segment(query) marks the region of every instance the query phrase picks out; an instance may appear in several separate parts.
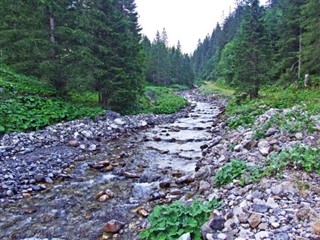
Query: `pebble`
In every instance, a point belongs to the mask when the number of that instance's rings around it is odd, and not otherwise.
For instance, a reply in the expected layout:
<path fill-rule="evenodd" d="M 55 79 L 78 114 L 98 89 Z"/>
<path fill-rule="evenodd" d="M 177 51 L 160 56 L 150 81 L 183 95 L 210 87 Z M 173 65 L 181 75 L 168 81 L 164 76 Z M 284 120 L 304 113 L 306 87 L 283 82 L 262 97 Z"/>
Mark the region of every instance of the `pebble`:
<path fill-rule="evenodd" d="M 118 233 L 125 225 L 126 224 L 117 220 L 111 220 L 109 221 L 104 225 L 103 230 L 104 232 L 109 233 Z"/>

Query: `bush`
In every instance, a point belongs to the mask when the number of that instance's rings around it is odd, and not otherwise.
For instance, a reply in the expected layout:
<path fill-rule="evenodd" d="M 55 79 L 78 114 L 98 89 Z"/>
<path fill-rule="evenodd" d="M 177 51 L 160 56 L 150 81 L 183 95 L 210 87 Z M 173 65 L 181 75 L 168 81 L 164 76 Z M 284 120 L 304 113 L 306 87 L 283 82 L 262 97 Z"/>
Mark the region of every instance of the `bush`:
<path fill-rule="evenodd" d="M 189 232 L 192 236 L 192 239 L 201 239 L 201 233 L 200 228 L 208 219 L 212 211 L 220 206 L 220 202 L 215 199 L 209 202 L 202 203 L 198 200 L 194 201 L 189 207 L 178 200 L 170 205 L 156 206 L 153 211 L 148 218 L 148 219 L 151 224 L 150 228 L 145 230 L 140 233 L 140 237 L 143 239 L 156 240 L 176 240 L 182 235 Z"/>
<path fill-rule="evenodd" d="M 187 106 L 188 106 L 188 102 L 182 97 L 174 93 L 173 89 L 165 87 L 147 86 L 145 89 L 145 96 L 139 98 L 139 106 L 131 113 L 146 113 L 165 114 L 169 114 L 174 113 Z"/>
<path fill-rule="evenodd" d="M 99 108 L 89 108 L 64 102 L 56 99 L 52 99 L 36 96 L 18 96 L 4 100 L 0 102 L 0 133 L 7 133 L 15 131 L 21 131 L 36 130 L 55 123 L 67 120 L 68 121 L 79 118 L 85 117 L 94 117 L 103 113 L 103 109 Z"/>
<path fill-rule="evenodd" d="M 223 166 L 215 175 L 213 181 L 218 185 L 216 186 L 221 187 L 223 185 L 230 183 L 235 179 L 242 176 L 242 174 L 248 170 L 249 168 L 243 160 L 234 159 L 230 162 L 228 163 Z"/>

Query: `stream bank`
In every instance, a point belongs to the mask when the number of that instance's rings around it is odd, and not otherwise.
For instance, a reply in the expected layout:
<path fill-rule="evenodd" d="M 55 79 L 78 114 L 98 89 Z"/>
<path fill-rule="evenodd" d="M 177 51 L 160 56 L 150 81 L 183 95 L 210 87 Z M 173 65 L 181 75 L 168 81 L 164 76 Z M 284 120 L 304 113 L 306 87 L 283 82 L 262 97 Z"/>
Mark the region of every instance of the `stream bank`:
<path fill-rule="evenodd" d="M 309 157 L 310 164 L 319 169 L 320 157 L 294 154 L 286 156 L 287 159 L 277 160 L 289 149 L 293 149 L 297 146 L 307 148 L 319 153 L 320 141 L 320 116 L 310 116 L 310 120 L 315 120 L 312 133 L 307 126 L 302 124 L 302 128 L 287 129 L 278 125 L 269 126 L 268 121 L 277 118 L 282 118 L 292 122 L 287 127 L 295 126 L 298 120 L 289 116 L 307 116 L 305 112 L 297 107 L 288 109 L 271 109 L 256 117 L 253 126 L 230 129 L 225 122 L 229 119 L 222 118 L 217 119 L 212 130 L 212 139 L 203 151 L 204 157 L 199 161 L 197 166 L 198 170 L 195 175 L 198 185 L 195 189 L 207 200 L 214 198 L 220 199 L 224 202 L 221 209 L 213 212 L 212 217 L 201 227 L 203 239 L 235 239 L 239 240 L 254 239 L 269 239 L 286 240 L 297 239 L 304 240 L 311 239 L 315 240 L 320 239 L 320 175 L 314 171 L 306 172 L 299 164 L 304 161 L 303 157 Z M 262 166 L 262 169 L 270 167 L 275 173 L 252 182 L 243 185 L 239 177 L 219 188 L 213 179 L 221 168 L 229 164 L 232 159 L 236 159 L 245 163 L 248 175 L 250 167 Z M 260 130 L 265 130 L 264 136 L 255 134 Z M 285 160 L 290 162 L 286 167 L 280 165 Z"/>

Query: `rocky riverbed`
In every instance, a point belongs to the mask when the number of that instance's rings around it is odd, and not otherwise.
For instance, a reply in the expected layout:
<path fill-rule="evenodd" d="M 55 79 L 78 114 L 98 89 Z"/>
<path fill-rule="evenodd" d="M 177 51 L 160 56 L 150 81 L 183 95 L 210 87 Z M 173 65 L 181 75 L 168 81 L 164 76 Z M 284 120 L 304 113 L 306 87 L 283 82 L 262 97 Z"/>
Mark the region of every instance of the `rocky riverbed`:
<path fill-rule="evenodd" d="M 232 159 L 243 159 L 248 165 L 261 165 L 268 157 L 294 145 L 303 145 L 318 149 L 320 142 L 320 122 L 318 116 L 314 116 L 316 132 L 310 133 L 304 130 L 291 133 L 272 126 L 267 130 L 266 136 L 258 139 L 253 137 L 254 131 L 274 115 L 289 112 L 296 109 L 277 110 L 271 109 L 256 118 L 255 127 L 240 127 L 235 130 L 229 129 L 222 114 L 226 102 L 211 95 L 203 96 L 188 92 L 184 95 L 190 100 L 191 106 L 176 114 L 170 115 L 143 115 L 122 117 L 115 112 L 107 112 L 105 116 L 92 120 L 86 119 L 63 123 L 36 132 L 26 133 L 15 133 L 3 136 L 0 143 L 0 181 L 0 239 L 139 239 L 138 232 L 150 225 L 146 219 L 155 205 L 169 203 L 175 200 L 188 201 L 198 198 L 206 200 L 217 198 L 223 201 L 221 209 L 213 211 L 210 218 L 201 228 L 203 239 L 281 239 L 320 239 L 320 175 L 292 168 L 285 170 L 279 178 L 272 177 L 264 178 L 256 183 L 250 183 L 244 186 L 237 180 L 218 189 L 212 179 L 221 167 Z M 186 234 L 179 239 L 184 240 L 192 239 Z"/>
<path fill-rule="evenodd" d="M 209 97 L 200 97 L 186 92 L 186 97 L 190 100 L 191 106 L 176 114 L 159 116 L 151 115 L 128 116 L 122 117 L 110 111 L 105 116 L 92 120 L 86 119 L 63 123 L 35 132 L 4 135 L 1 140 L 0 200 L 1 204 L 0 239 L 41 239 L 54 237 L 58 239 L 135 239 L 139 230 L 147 226 L 146 216 L 151 212 L 154 205 L 168 203 L 186 196 L 191 197 L 194 180 L 194 172 L 197 162 L 202 156 L 201 148 L 211 139 L 212 122 L 220 114 L 225 101 Z"/>
<path fill-rule="evenodd" d="M 254 138 L 253 135 L 256 130 L 262 128 L 263 124 L 276 114 L 285 114 L 297 110 L 301 114 L 306 114 L 301 110 L 294 108 L 290 109 L 271 109 L 256 118 L 254 126 L 246 128 L 240 127 L 236 130 L 232 130 L 227 127 L 224 119 L 217 119 L 214 125 L 212 140 L 203 152 L 204 157 L 198 162 L 198 171 L 195 175 L 199 193 L 207 199 L 216 198 L 223 200 L 223 206 L 220 210 L 214 211 L 210 219 L 202 228 L 203 239 L 235 239 L 239 240 L 250 239 L 275 239 L 279 240 L 300 239 L 320 239 L 320 175 L 312 172 L 308 173 L 297 168 L 290 168 L 283 171 L 280 176 L 264 178 L 257 183 L 242 186 L 238 179 L 218 189 L 214 184 L 212 178 L 221 166 L 233 159 L 241 159 L 250 165 L 263 165 L 264 161 L 272 155 L 277 155 L 282 151 L 296 145 L 310 147 L 314 149 L 319 149 L 320 143 L 320 125 L 319 116 L 311 116 L 310 118 L 315 121 L 314 132 L 310 133 L 305 129 L 300 131 L 296 129 L 291 133 L 276 126 L 270 127 L 263 138 Z M 320 165 L 320 155 L 316 160 Z"/>

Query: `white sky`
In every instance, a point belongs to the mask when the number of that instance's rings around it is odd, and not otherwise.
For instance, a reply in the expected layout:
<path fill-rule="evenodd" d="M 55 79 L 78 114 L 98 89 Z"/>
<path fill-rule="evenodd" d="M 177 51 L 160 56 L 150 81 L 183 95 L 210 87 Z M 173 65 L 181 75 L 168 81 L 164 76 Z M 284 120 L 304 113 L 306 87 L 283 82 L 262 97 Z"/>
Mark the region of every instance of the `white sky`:
<path fill-rule="evenodd" d="M 177 45 L 179 39 L 184 53 L 191 53 L 196 49 L 199 39 L 204 39 L 207 34 L 211 34 L 217 23 L 218 22 L 222 22 L 225 17 L 229 15 L 230 11 L 234 9 L 235 4 L 235 0 L 136 0 L 137 9 L 136 9 L 139 15 L 139 25 L 143 28 L 142 33 L 148 37 L 152 42 L 156 35 L 157 29 L 161 33 L 163 28 L 165 28 L 168 36 L 169 46 Z M 263 0 L 260 2 L 264 2 L 267 0 Z"/>

